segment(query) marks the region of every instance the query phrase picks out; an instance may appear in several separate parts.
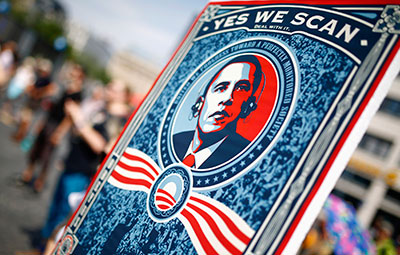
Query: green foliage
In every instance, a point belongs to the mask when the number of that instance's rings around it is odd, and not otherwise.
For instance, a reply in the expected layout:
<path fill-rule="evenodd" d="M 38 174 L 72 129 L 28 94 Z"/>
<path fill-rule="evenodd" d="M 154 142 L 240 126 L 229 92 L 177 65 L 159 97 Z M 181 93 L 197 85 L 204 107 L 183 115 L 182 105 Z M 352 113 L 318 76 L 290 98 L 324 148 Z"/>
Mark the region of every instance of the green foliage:
<path fill-rule="evenodd" d="M 53 43 L 54 40 L 58 37 L 63 35 L 64 34 L 64 30 L 62 26 L 57 22 L 50 20 L 42 20 L 38 19 L 33 25 L 33 28 L 43 39 L 49 43 Z"/>
<path fill-rule="evenodd" d="M 105 84 L 109 83 L 111 81 L 111 77 L 107 74 L 106 70 L 98 65 L 96 60 L 90 56 L 82 54 L 77 53 L 71 49 L 68 53 L 67 56 L 70 60 L 76 63 L 81 65 L 84 69 L 86 73 L 86 75 L 94 79 L 97 79 L 101 81 Z"/>
<path fill-rule="evenodd" d="M 52 46 L 55 39 L 60 36 L 64 36 L 65 32 L 63 26 L 63 21 L 56 18 L 47 18 L 44 14 L 37 10 L 32 9 L 32 10 L 25 8 L 23 0 L 11 0 L 11 15 L 14 21 L 21 25 L 21 26 L 33 29 L 43 41 Z M 98 65 L 96 60 L 90 56 L 80 54 L 76 53 L 70 45 L 68 45 L 64 52 L 67 58 L 81 65 L 85 70 L 87 76 L 101 81 L 106 84 L 111 80 L 105 69 Z"/>
<path fill-rule="evenodd" d="M 28 10 L 24 8 L 20 1 L 14 0 L 10 2 L 12 7 L 10 12 L 14 21 L 15 21 L 24 27 L 30 28 L 37 32 L 41 39 L 46 42 L 52 45 L 55 39 L 60 36 L 64 35 L 64 30 L 63 26 L 62 21 L 56 19 L 50 18 L 46 18 L 43 13 L 42 13 L 37 10 Z"/>
<path fill-rule="evenodd" d="M 22 9 L 18 8 L 11 8 L 11 12 L 10 10 L 11 15 L 16 22 L 22 24 L 22 25 L 26 25 L 27 19 L 27 12 Z"/>

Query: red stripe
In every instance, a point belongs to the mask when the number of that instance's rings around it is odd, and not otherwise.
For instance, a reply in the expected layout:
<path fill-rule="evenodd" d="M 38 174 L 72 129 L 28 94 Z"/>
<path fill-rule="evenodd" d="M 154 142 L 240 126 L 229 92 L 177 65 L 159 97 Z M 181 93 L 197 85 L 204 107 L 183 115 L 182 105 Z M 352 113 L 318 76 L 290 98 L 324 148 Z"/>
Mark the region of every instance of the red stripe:
<path fill-rule="evenodd" d="M 220 210 L 216 207 L 209 203 L 198 198 L 191 196 L 190 199 L 197 202 L 202 204 L 210 208 L 211 209 L 220 216 L 227 226 L 232 233 L 239 239 L 244 243 L 247 245 L 250 241 L 250 238 L 245 235 L 236 225 L 233 221 Z"/>
<path fill-rule="evenodd" d="M 159 174 L 156 168 L 154 168 L 154 166 L 149 163 L 149 162 L 142 158 L 134 155 L 129 154 L 126 152 L 124 152 L 123 156 L 127 158 L 128 159 L 137 161 L 141 162 L 145 164 L 152 169 L 155 174 L 157 175 Z"/>
<path fill-rule="evenodd" d="M 159 189 L 156 191 L 166 195 L 175 203 L 176 203 L 176 202 L 173 196 L 168 192 L 162 189 Z"/>
<path fill-rule="evenodd" d="M 160 201 L 165 202 L 172 206 L 174 206 L 175 203 L 174 203 L 168 199 L 162 196 L 157 196 L 157 194 L 155 198 L 157 203 L 157 201 Z"/>
<path fill-rule="evenodd" d="M 183 209 L 181 213 L 189 222 L 191 225 L 200 243 L 200 244 L 206 253 L 207 254 L 214 255 L 218 254 L 211 245 L 206 237 L 203 232 L 199 224 L 195 218 L 190 212 L 185 209 Z"/>
<path fill-rule="evenodd" d="M 191 208 L 202 216 L 206 221 L 220 242 L 225 248 L 233 254 L 241 254 L 243 253 L 234 246 L 232 244 L 224 235 L 219 228 L 217 224 L 212 218 L 209 214 L 200 208 L 192 204 L 188 203 L 187 206 Z"/>
<path fill-rule="evenodd" d="M 118 181 L 125 184 L 138 185 L 144 186 L 150 189 L 151 185 L 151 183 L 145 180 L 139 179 L 128 178 L 121 175 L 115 171 L 113 171 L 111 175 L 113 177 Z"/>
<path fill-rule="evenodd" d="M 160 204 L 162 205 L 157 205 L 158 208 L 162 210 L 166 210 L 172 207 L 166 205 Z"/>
<path fill-rule="evenodd" d="M 155 177 L 145 169 L 144 168 L 136 167 L 131 166 L 124 163 L 120 161 L 119 161 L 117 165 L 124 169 L 129 171 L 141 173 L 147 176 L 152 180 L 154 181 L 155 179 Z"/>

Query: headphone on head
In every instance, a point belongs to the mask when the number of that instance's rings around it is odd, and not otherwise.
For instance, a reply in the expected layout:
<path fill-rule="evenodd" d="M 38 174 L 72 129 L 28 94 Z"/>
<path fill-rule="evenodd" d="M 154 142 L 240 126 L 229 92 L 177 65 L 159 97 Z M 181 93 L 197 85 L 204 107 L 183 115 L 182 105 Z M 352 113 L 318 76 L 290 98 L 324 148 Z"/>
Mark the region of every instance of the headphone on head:
<path fill-rule="evenodd" d="M 245 118 L 253 111 L 257 108 L 256 98 L 253 94 L 247 101 L 243 102 L 242 106 L 241 107 L 241 113 L 239 115 L 240 118 Z"/>
<path fill-rule="evenodd" d="M 245 118 L 249 116 L 251 112 L 252 112 L 257 109 L 257 104 L 264 90 L 265 84 L 265 76 L 263 72 L 262 71 L 263 81 L 263 87 L 257 99 L 254 95 L 250 96 L 248 100 L 244 102 L 243 103 L 241 107 L 241 112 L 239 115 L 240 118 Z M 199 96 L 195 103 L 192 105 L 191 110 L 191 114 L 189 117 L 190 121 L 191 120 L 198 117 L 201 109 L 203 105 L 206 92 L 205 92 L 203 96 Z"/>
<path fill-rule="evenodd" d="M 263 85 L 258 97 L 257 99 L 254 95 L 254 94 L 250 96 L 248 100 L 242 103 L 241 109 L 241 113 L 239 114 L 239 118 L 245 118 L 250 115 L 250 113 L 257 109 L 257 104 L 263 92 L 265 87 L 266 79 L 265 74 L 264 74 L 261 69 L 261 74 L 263 78 Z M 189 117 L 189 121 L 190 120 L 199 116 L 201 108 L 202 108 L 209 85 L 208 85 L 201 96 L 199 96 L 195 103 L 192 105 L 191 109 L 191 113 Z M 231 64 L 229 63 L 224 66 Z"/>
<path fill-rule="evenodd" d="M 205 97 L 201 96 L 196 100 L 195 104 L 192 105 L 191 110 L 191 116 L 190 120 L 199 116 L 200 110 L 203 105 L 204 99 L 204 98 Z"/>

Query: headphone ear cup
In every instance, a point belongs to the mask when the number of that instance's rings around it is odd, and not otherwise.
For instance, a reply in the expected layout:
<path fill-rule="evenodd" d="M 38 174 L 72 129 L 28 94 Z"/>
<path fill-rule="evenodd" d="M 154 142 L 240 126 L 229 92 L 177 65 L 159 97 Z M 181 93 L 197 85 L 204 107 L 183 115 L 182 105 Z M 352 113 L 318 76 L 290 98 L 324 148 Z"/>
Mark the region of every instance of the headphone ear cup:
<path fill-rule="evenodd" d="M 194 105 L 191 107 L 192 113 L 193 118 L 194 118 L 198 117 L 199 113 L 204 101 L 204 98 L 200 96 L 196 101 Z"/>
<path fill-rule="evenodd" d="M 247 101 L 242 104 L 241 118 L 245 118 L 253 111 L 257 108 L 256 99 L 256 97 L 255 96 L 251 96 Z"/>

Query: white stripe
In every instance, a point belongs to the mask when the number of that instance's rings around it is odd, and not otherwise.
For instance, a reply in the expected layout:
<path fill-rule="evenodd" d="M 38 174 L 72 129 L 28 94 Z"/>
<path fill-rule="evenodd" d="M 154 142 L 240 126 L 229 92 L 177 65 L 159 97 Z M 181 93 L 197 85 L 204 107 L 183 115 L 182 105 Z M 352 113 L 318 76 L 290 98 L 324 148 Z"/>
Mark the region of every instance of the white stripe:
<path fill-rule="evenodd" d="M 121 167 L 117 165 L 115 169 L 113 170 L 115 171 L 119 174 L 127 178 L 134 179 L 144 180 L 150 182 L 151 184 L 155 181 L 152 180 L 146 175 L 142 173 L 129 171 L 130 170 L 126 170 Z"/>
<path fill-rule="evenodd" d="M 170 197 L 165 194 L 161 193 L 162 192 L 158 192 L 157 191 L 156 196 L 160 196 L 163 197 L 169 201 L 173 204 L 175 204 L 175 202 L 173 200 L 172 201 Z"/>
<path fill-rule="evenodd" d="M 142 191 L 148 193 L 149 193 L 149 189 L 147 187 L 140 185 L 127 184 L 120 182 L 113 177 L 111 175 L 108 180 L 109 183 L 114 186 L 121 189 L 128 190 Z"/>
<path fill-rule="evenodd" d="M 192 214 L 201 227 L 201 229 L 203 232 L 206 238 L 217 253 L 218 254 L 231 254 L 223 245 L 214 233 L 206 220 L 199 214 L 195 211 L 188 207 L 184 208 L 191 214 Z"/>
<path fill-rule="evenodd" d="M 200 255 L 206 255 L 206 254 L 199 241 L 196 234 L 193 229 L 189 221 L 181 214 L 179 214 L 177 218 L 179 219 L 184 226 L 190 238 L 192 243 L 195 248 L 197 253 Z"/>
<path fill-rule="evenodd" d="M 154 173 L 154 172 L 149 166 L 144 163 L 139 161 L 133 160 L 128 159 L 128 158 L 123 157 L 119 160 L 123 163 L 132 167 L 137 167 L 145 169 L 148 172 L 154 177 L 158 176 Z"/>
<path fill-rule="evenodd" d="M 151 164 L 157 171 L 160 175 L 161 170 L 159 166 L 157 165 L 153 159 L 146 154 L 136 149 L 130 148 L 129 147 L 124 151 L 127 153 L 131 155 L 134 155 L 139 157 Z"/>
<path fill-rule="evenodd" d="M 232 210 L 223 204 L 215 200 L 201 194 L 193 192 L 192 196 L 204 201 L 216 207 L 222 211 L 229 218 L 233 221 L 236 225 L 247 237 L 252 238 L 255 232 L 243 219 Z"/>
<path fill-rule="evenodd" d="M 210 208 L 199 203 L 191 200 L 190 203 L 200 208 L 206 212 L 216 223 L 218 227 L 223 234 L 229 241 L 231 243 L 238 249 L 243 252 L 247 246 L 247 243 L 245 243 L 236 237 L 228 227 L 220 216 L 211 209 Z"/>

